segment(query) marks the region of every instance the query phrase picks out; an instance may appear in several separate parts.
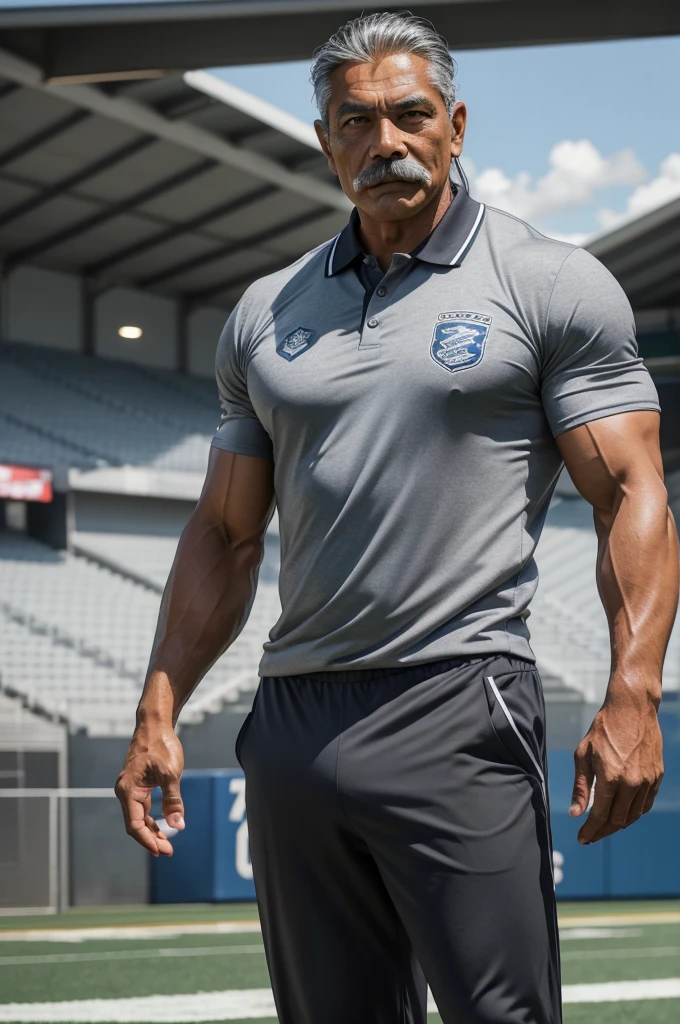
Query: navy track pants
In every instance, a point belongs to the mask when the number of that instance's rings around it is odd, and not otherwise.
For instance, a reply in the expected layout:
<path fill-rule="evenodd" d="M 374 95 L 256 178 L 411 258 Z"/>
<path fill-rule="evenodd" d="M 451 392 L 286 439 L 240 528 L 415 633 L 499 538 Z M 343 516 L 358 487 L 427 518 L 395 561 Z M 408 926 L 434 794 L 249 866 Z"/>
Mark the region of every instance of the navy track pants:
<path fill-rule="evenodd" d="M 237 739 L 237 755 L 244 769 L 252 863 L 269 970 L 281 1024 L 425 1024 L 427 982 L 445 1024 L 558 1024 L 561 1020 L 559 957 L 545 773 L 544 707 L 540 679 L 533 663 L 500 655 L 444 661 L 410 668 L 334 672 L 262 679 L 252 709 Z"/>

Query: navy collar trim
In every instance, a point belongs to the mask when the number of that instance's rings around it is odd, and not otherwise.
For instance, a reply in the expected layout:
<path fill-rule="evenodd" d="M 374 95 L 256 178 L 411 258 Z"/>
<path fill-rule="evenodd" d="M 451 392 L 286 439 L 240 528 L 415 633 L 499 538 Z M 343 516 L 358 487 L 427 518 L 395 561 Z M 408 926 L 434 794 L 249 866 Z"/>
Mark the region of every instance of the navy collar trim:
<path fill-rule="evenodd" d="M 469 251 L 478 233 L 484 218 L 485 206 L 472 199 L 463 188 L 453 185 L 455 196 L 441 220 L 430 234 L 410 255 L 422 261 L 442 266 L 459 266 Z M 359 233 L 360 221 L 358 210 L 354 207 L 347 226 L 331 242 L 326 259 L 325 276 L 330 277 L 342 271 L 364 252 Z"/>

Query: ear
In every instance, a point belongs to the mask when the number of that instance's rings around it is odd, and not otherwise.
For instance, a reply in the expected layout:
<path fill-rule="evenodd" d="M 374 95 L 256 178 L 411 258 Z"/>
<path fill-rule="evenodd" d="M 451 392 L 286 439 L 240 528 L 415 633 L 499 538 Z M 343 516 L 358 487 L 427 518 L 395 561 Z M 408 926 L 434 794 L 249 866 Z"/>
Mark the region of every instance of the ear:
<path fill-rule="evenodd" d="M 330 170 L 337 176 L 337 171 L 333 157 L 331 152 L 325 127 L 322 121 L 317 119 L 314 122 L 315 131 L 321 147 L 327 159 Z"/>
<path fill-rule="evenodd" d="M 451 117 L 452 134 L 451 141 L 451 157 L 458 157 L 462 153 L 467 117 L 467 110 L 465 104 L 461 102 L 457 102 L 454 106 Z"/>

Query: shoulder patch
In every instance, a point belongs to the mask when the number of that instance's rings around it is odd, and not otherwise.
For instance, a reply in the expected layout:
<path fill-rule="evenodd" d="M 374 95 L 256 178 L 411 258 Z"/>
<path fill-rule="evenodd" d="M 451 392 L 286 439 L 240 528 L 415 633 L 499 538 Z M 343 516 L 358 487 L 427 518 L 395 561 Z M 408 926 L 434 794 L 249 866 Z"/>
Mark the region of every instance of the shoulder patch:
<path fill-rule="evenodd" d="M 439 313 L 434 329 L 430 350 L 433 360 L 448 371 L 453 372 L 471 367 L 479 363 L 483 357 L 487 337 L 492 320 L 490 316 L 468 311 L 451 311 Z"/>

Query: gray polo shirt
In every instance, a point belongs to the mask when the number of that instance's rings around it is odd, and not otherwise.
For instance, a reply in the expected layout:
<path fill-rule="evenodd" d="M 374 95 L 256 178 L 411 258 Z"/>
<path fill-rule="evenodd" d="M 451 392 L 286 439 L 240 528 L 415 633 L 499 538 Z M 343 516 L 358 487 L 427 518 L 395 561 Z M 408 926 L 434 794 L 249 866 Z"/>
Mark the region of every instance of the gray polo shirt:
<path fill-rule="evenodd" d="M 260 667 L 261 675 L 287 675 L 323 670 L 410 665 L 451 657 L 505 653 L 533 659 L 526 619 L 538 577 L 533 555 L 562 462 L 553 436 L 614 413 L 659 409 L 655 389 L 637 353 L 632 312 L 623 291 L 607 270 L 586 251 L 545 237 L 520 220 L 475 202 L 461 189 L 432 234 L 411 254 L 395 254 L 385 274 L 361 251 L 356 210 L 343 232 L 285 269 L 254 282 L 231 314 L 218 345 L 216 367 L 223 417 L 212 443 L 220 449 L 274 459 L 281 542 L 281 616 L 271 630 Z"/>

